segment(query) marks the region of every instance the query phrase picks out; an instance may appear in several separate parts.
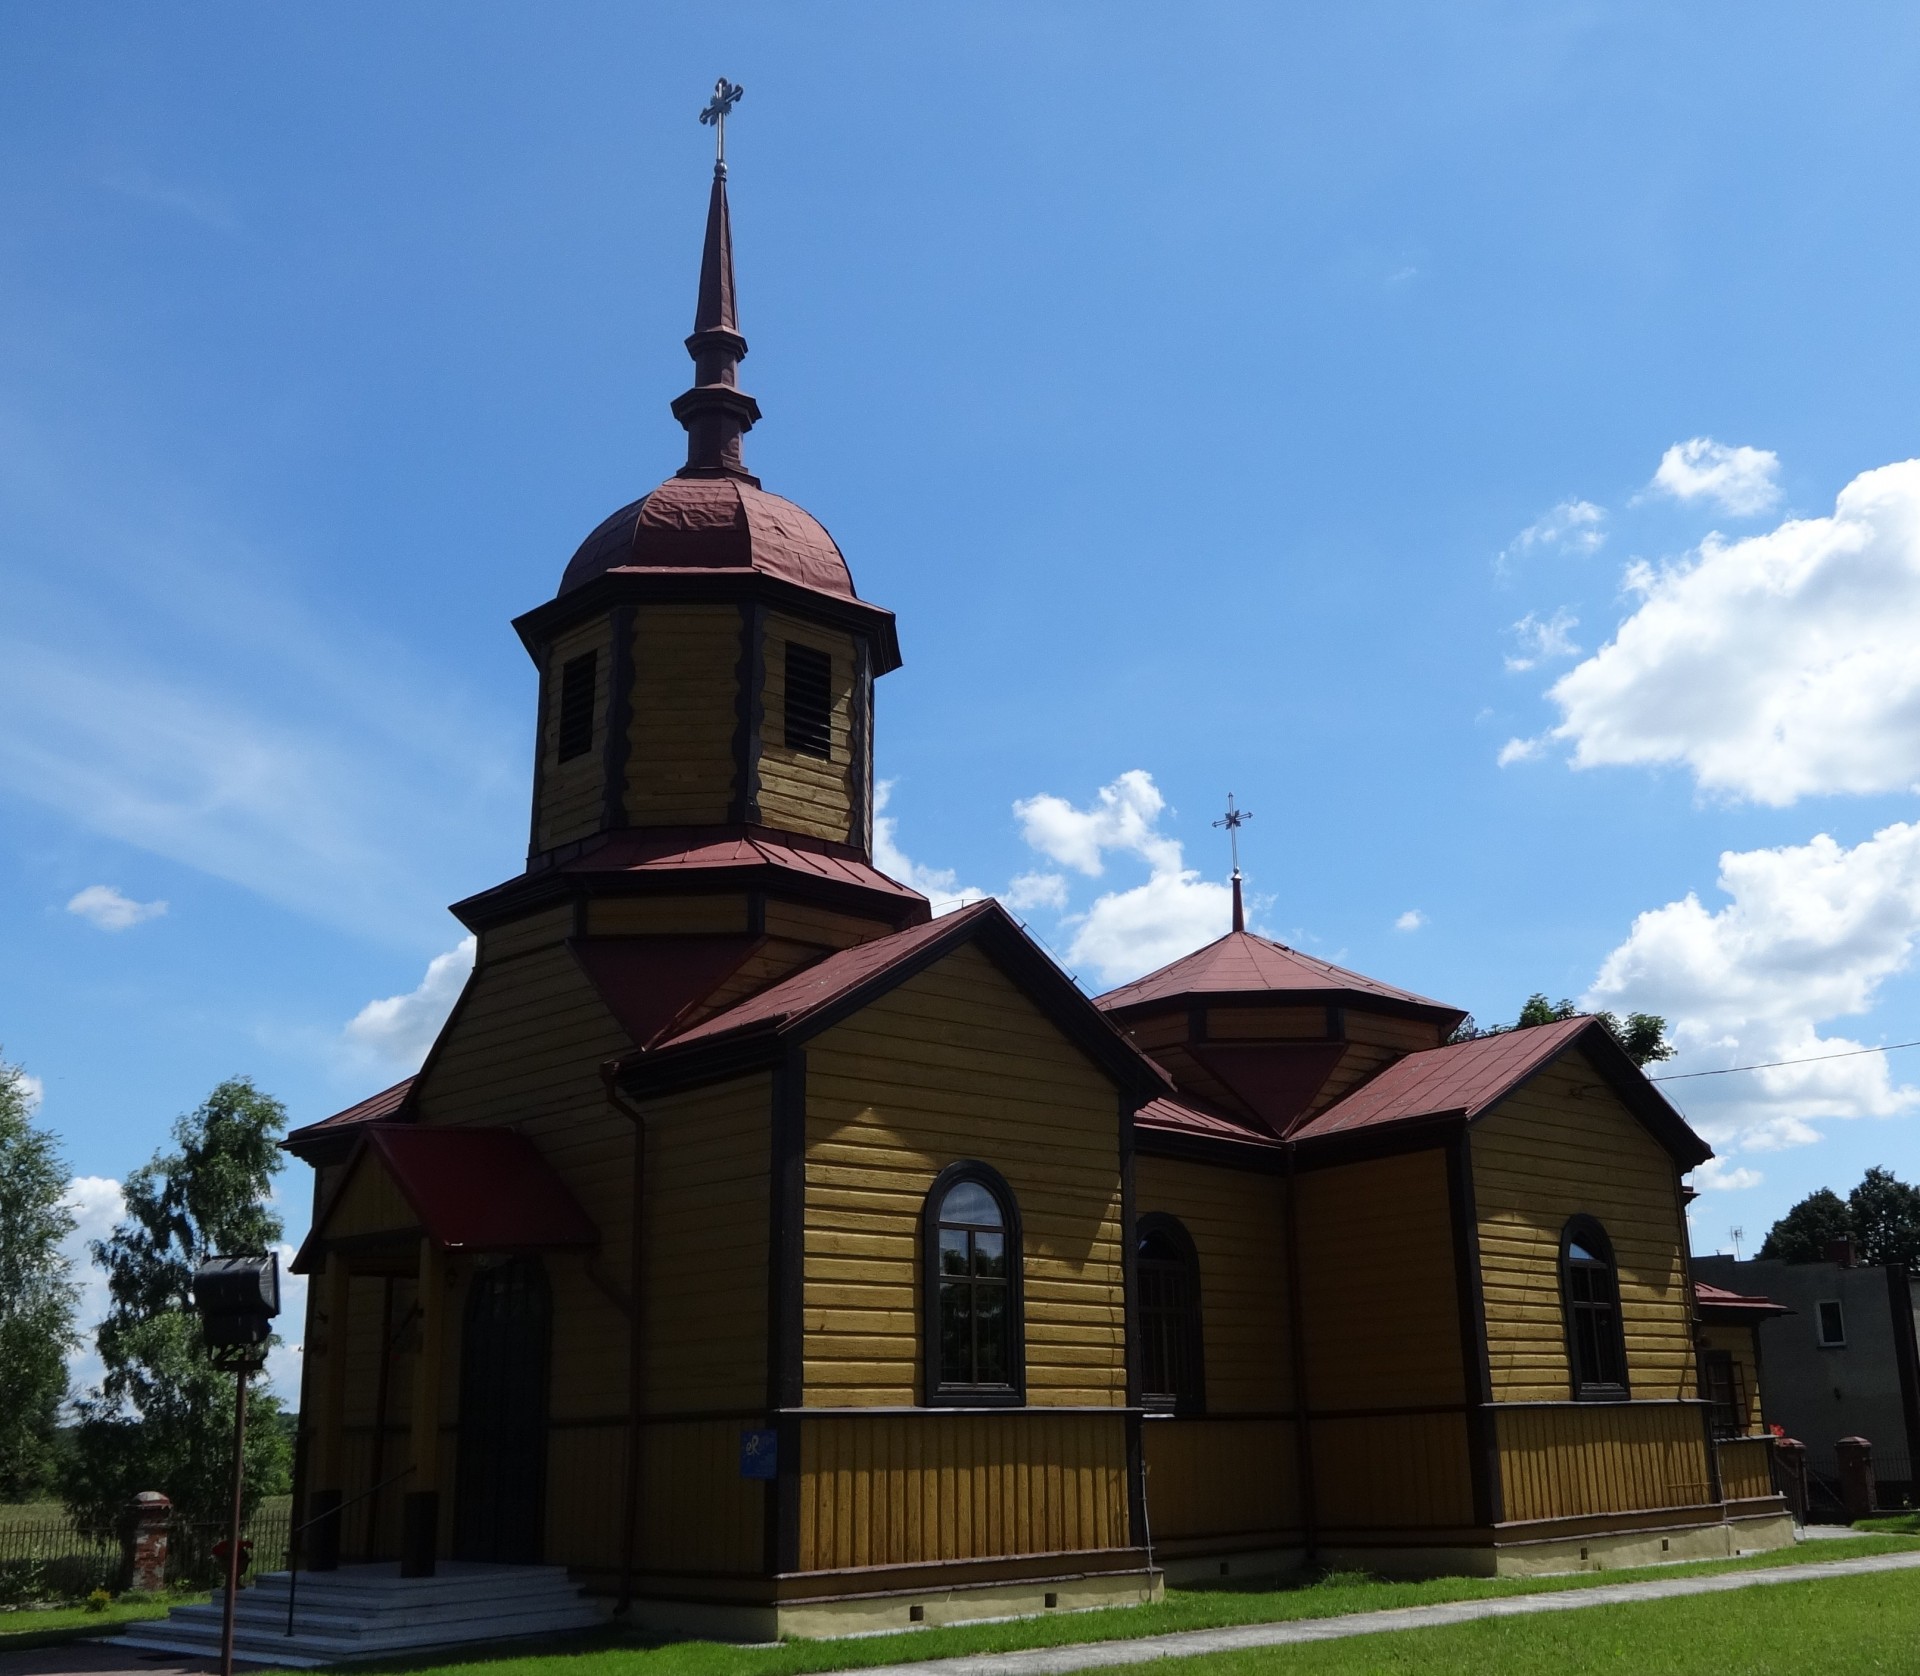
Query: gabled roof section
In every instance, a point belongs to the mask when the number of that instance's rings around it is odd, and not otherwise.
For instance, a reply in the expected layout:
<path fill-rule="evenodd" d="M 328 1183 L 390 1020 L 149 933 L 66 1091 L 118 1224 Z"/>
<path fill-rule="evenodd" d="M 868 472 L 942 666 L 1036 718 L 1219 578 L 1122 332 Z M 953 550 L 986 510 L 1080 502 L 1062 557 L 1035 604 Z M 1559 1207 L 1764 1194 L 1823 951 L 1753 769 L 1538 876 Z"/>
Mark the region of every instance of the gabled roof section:
<path fill-rule="evenodd" d="M 292 1265 L 300 1273 L 325 1243 L 332 1211 L 346 1198 L 346 1190 L 360 1170 L 383 1167 L 416 1217 L 421 1231 L 447 1250 L 510 1252 L 597 1246 L 599 1232 L 541 1152 L 524 1136 L 507 1128 L 438 1126 L 373 1122 L 363 1125 L 349 1171 Z"/>
<path fill-rule="evenodd" d="M 785 1045 L 800 1042 L 832 1026 L 967 943 L 977 945 L 1070 1039 L 1124 1088 L 1145 1099 L 1172 1092 L 1162 1072 L 1140 1054 L 1030 939 L 996 901 L 988 899 L 939 919 L 836 952 L 734 1006 L 621 1061 L 621 1083 L 639 1089 L 700 1081 L 771 1061 Z"/>
<path fill-rule="evenodd" d="M 1694 1168 L 1713 1154 L 1638 1068 L 1603 1023 L 1591 1017 L 1578 1017 L 1546 1025 L 1512 1030 L 1407 1055 L 1292 1132 L 1291 1138 L 1303 1143 L 1405 1123 L 1451 1117 L 1471 1122 L 1567 1052 L 1578 1046 L 1623 1102 L 1684 1168 Z"/>
<path fill-rule="evenodd" d="M 1336 1002 L 1343 997 L 1387 1003 L 1394 1007 L 1456 1022 L 1465 1017 L 1465 1011 L 1381 982 L 1250 933 L 1234 932 L 1136 981 L 1100 996 L 1096 1003 L 1104 1012 L 1120 1013 L 1202 998 L 1214 1001 L 1295 997 L 1307 1002 Z"/>
<path fill-rule="evenodd" d="M 298 1152 L 302 1144 L 310 1140 L 327 1138 L 360 1124 L 390 1120 L 404 1112 L 418 1076 L 411 1076 L 333 1115 L 289 1132 L 281 1144 L 284 1148 Z"/>

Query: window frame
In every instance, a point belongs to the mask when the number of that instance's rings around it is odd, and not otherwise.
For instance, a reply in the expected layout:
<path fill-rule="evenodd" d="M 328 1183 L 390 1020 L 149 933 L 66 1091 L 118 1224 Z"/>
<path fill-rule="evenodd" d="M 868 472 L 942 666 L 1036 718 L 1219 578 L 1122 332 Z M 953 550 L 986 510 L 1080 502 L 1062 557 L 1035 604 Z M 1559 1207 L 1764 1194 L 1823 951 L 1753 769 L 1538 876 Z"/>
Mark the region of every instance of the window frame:
<path fill-rule="evenodd" d="M 593 647 L 562 661 L 554 714 L 556 767 L 592 755 L 600 732 L 598 712 L 600 669 L 600 648 Z M 583 690 L 585 699 L 576 699 L 576 708 L 570 708 L 569 701 Z M 584 672 L 584 680 L 576 681 L 576 672 Z M 584 726 L 584 738 L 580 737 L 579 726 Z"/>
<path fill-rule="evenodd" d="M 1828 1350 L 1846 1348 L 1848 1344 L 1844 1300 L 1838 1298 L 1816 1299 L 1814 1313 L 1817 1349 Z M 1830 1306 L 1838 1313 L 1840 1332 L 1838 1338 L 1830 1338 L 1826 1335 L 1824 1311 Z"/>
<path fill-rule="evenodd" d="M 1610 1239 L 1600 1222 L 1588 1215 L 1578 1215 L 1568 1220 L 1561 1232 L 1558 1255 L 1558 1275 L 1570 1390 L 1573 1401 L 1592 1402 L 1631 1401 L 1631 1373 L 1627 1359 L 1617 1257 Z M 1621 1375 L 1619 1383 L 1583 1379 L 1575 1311 L 1593 1309 L 1593 1304 L 1573 1298 L 1571 1248 L 1578 1244 L 1597 1255 L 1610 1276 L 1612 1325 L 1611 1344 Z"/>
<path fill-rule="evenodd" d="M 1743 1364 L 1734 1352 L 1726 1348 L 1708 1347 L 1701 1352 L 1700 1396 L 1708 1405 L 1710 1421 L 1717 1439 L 1738 1438 L 1749 1434 L 1752 1421 L 1752 1402 L 1746 1386 Z M 1723 1396 L 1718 1389 L 1720 1374 L 1724 1374 L 1725 1391 Z"/>
<path fill-rule="evenodd" d="M 922 1377 L 922 1406 L 944 1408 L 1020 1407 L 1026 1404 L 1024 1316 L 1024 1270 L 1022 1226 L 1017 1198 L 1002 1174 L 984 1161 L 967 1159 L 950 1164 L 935 1177 L 924 1197 L 920 1222 Z M 949 1192 L 966 1181 L 982 1186 L 994 1199 L 1000 1211 L 1006 1243 L 1009 1380 L 1005 1385 L 948 1384 L 943 1380 L 940 1331 L 941 1276 L 938 1259 L 941 1208 Z"/>
<path fill-rule="evenodd" d="M 1187 1227 L 1172 1213 L 1154 1211 L 1137 1216 L 1134 1230 L 1135 1310 L 1139 1333 L 1140 1403 L 1147 1413 L 1198 1417 L 1206 1413 L 1206 1386 L 1204 1352 L 1204 1315 L 1199 1251 Z M 1138 1248 L 1147 1238 L 1158 1235 L 1167 1238 L 1177 1251 L 1186 1293 L 1181 1303 L 1180 1329 L 1184 1382 L 1172 1393 L 1148 1391 L 1145 1323 L 1148 1312 L 1140 1272 L 1143 1261 Z"/>

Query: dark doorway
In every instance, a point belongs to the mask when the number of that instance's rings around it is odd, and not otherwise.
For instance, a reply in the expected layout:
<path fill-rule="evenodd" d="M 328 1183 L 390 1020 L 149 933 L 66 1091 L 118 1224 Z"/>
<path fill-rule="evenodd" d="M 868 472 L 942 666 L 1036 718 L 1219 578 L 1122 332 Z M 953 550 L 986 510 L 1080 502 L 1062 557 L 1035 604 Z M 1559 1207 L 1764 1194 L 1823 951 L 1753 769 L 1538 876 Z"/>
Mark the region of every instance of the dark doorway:
<path fill-rule="evenodd" d="M 551 1296 L 539 1261 L 522 1258 L 476 1274 L 470 1290 L 462 1343 L 454 1557 L 496 1563 L 538 1563 L 542 1554 Z"/>

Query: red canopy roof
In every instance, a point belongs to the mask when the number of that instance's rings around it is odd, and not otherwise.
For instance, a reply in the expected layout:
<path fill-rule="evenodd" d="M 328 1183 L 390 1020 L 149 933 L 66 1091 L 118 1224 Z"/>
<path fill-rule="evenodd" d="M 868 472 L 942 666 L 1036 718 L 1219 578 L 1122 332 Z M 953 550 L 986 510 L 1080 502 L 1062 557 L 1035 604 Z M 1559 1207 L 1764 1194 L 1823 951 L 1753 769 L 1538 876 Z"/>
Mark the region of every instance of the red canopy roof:
<path fill-rule="evenodd" d="M 1233 932 L 1141 979 L 1100 996 L 1096 1004 L 1109 1013 L 1204 995 L 1217 998 L 1295 995 L 1313 1001 L 1331 1001 L 1342 995 L 1386 1001 L 1456 1021 L 1465 1016 L 1465 1011 L 1377 981 L 1248 932 Z"/>
<path fill-rule="evenodd" d="M 400 1082 L 341 1111 L 290 1132 L 282 1144 L 291 1147 L 309 1137 L 357 1124 L 384 1120 L 392 1117 L 404 1107 L 411 1093 L 416 1077 L 410 1076 Z"/>
<path fill-rule="evenodd" d="M 1787 1307 L 1763 1296 L 1742 1294 L 1701 1281 L 1694 1281 L 1695 1302 L 1704 1318 L 1729 1320 L 1751 1319 L 1793 1313 Z"/>

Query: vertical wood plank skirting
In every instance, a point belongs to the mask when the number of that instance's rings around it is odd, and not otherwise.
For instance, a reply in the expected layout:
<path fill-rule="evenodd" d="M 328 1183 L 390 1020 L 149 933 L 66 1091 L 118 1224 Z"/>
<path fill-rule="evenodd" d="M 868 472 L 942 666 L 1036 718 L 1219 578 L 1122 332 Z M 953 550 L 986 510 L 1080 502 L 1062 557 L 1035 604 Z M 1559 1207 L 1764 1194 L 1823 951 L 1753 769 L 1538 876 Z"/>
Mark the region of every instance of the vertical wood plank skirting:
<path fill-rule="evenodd" d="M 1717 1451 L 1725 1501 L 1737 1501 L 1765 1498 L 1775 1495 L 1772 1467 L 1773 1440 L 1770 1435 L 1720 1440 Z"/>
<path fill-rule="evenodd" d="M 603 744 L 604 785 L 602 826 L 609 831 L 627 826 L 625 801 L 634 679 L 635 610 L 631 604 L 618 606 L 612 614 L 608 705 Z"/>
<path fill-rule="evenodd" d="M 1488 1350 L 1469 1136 L 1464 1127 L 1446 1145 L 1449 1204 L 1454 1243 L 1467 1408 L 1467 1429 L 1475 1524 L 1486 1526 L 1502 1521 L 1503 1497 L 1496 1425 L 1488 1407 L 1492 1400 L 1490 1355 Z"/>
<path fill-rule="evenodd" d="M 1569 1403 L 1522 1407 L 1495 1405 L 1508 1522 L 1718 1504 L 1711 1447 L 1703 1425 L 1704 1405 L 1689 1400 L 1598 1404 Z"/>
<path fill-rule="evenodd" d="M 1265 1536 L 1296 1531 L 1300 1521 L 1295 1423 L 1289 1419 L 1213 1415 L 1201 1418 L 1155 1418 L 1142 1426 L 1148 1482 L 1153 1490 L 1149 1510 L 1154 1541 L 1165 1542 L 1214 1537 Z"/>
<path fill-rule="evenodd" d="M 736 824 L 757 824 L 760 819 L 760 783 L 761 719 L 766 671 L 764 648 L 765 607 L 756 600 L 740 606 L 741 645 L 737 679 L 735 748 L 736 790 L 733 818 Z"/>
<path fill-rule="evenodd" d="M 767 1486 L 766 1561 L 773 1574 L 788 1574 L 801 1569 L 802 1425 L 796 1413 L 804 1397 L 804 1269 L 806 1094 L 807 1055 L 803 1048 L 789 1050 L 772 1076 L 771 1148 L 769 1206 L 768 1405 L 777 1415 L 777 1478 Z"/>
<path fill-rule="evenodd" d="M 536 726 L 534 732 L 534 755 L 528 843 L 528 862 L 541 855 L 540 832 L 544 806 L 545 756 L 546 729 L 550 696 L 549 666 L 551 659 L 550 647 L 543 643 L 539 649 L 536 706 Z"/>
<path fill-rule="evenodd" d="M 854 674 L 848 774 L 849 778 L 850 810 L 848 841 L 870 858 L 872 847 L 873 769 L 873 702 L 872 651 L 869 639 L 863 635 L 854 636 Z"/>

